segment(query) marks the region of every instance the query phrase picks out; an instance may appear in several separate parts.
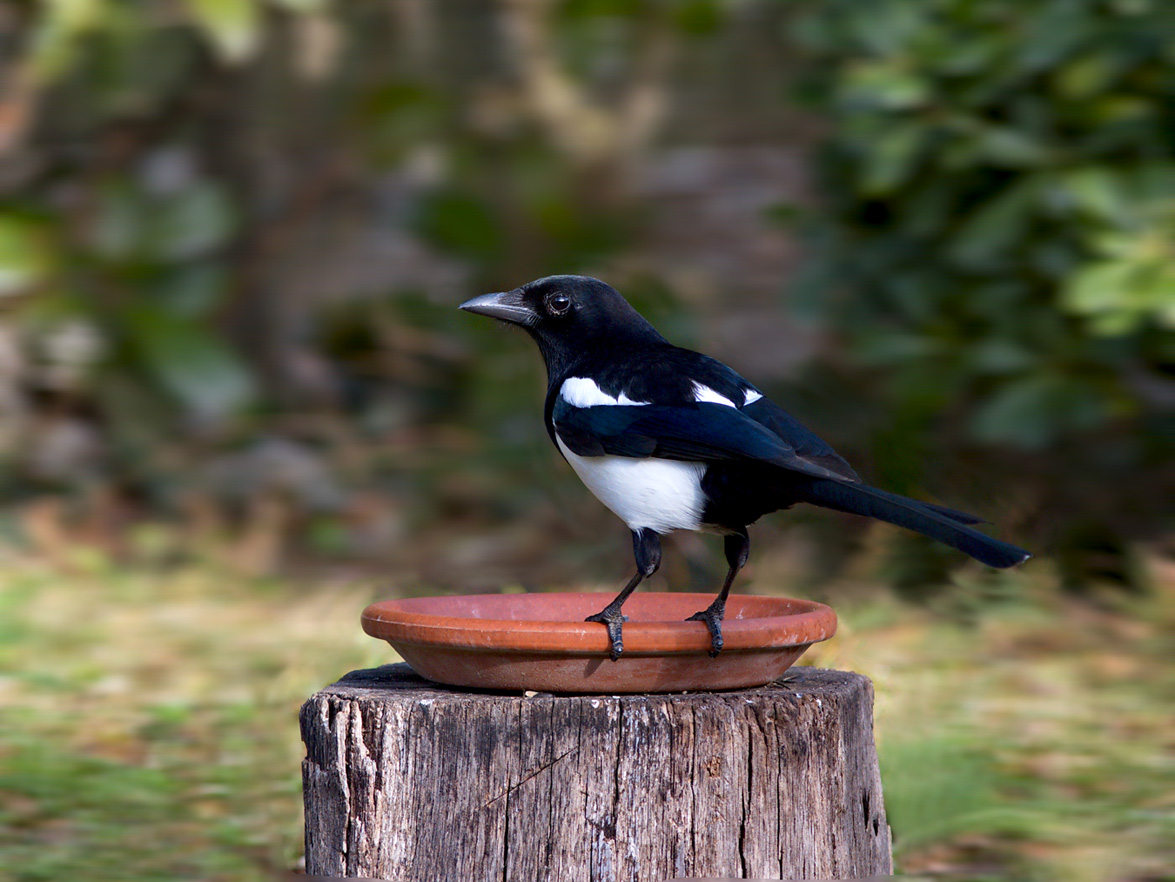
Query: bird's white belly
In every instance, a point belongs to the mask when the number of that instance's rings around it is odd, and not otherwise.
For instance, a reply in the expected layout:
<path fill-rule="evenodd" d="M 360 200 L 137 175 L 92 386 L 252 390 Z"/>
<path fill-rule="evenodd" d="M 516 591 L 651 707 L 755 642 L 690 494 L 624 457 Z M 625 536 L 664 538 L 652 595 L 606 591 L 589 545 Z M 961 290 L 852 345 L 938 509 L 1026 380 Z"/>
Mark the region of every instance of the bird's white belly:
<path fill-rule="evenodd" d="M 653 458 L 644 459 L 614 456 L 584 457 L 571 452 L 556 435 L 560 450 L 584 483 L 599 500 L 634 530 L 643 528 L 665 533 L 680 529 L 699 530 L 706 499 L 701 487 L 701 481 L 707 467 L 705 463 L 676 461 Z"/>

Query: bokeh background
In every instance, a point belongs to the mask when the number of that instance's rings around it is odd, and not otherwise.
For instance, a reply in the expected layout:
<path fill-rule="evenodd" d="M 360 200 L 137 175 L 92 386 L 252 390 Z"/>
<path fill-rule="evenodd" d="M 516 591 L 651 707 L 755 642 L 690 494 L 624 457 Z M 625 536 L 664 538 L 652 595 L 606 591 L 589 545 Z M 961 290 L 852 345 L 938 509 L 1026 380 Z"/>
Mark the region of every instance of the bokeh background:
<path fill-rule="evenodd" d="M 1038 557 L 1013 573 L 991 572 L 915 535 L 814 509 L 771 516 L 758 525 L 742 590 L 818 597 L 838 608 L 842 632 L 807 658 L 874 677 L 883 775 L 900 868 L 938 879 L 1170 880 L 1175 862 L 1175 743 L 1171 740 L 1175 355 L 1175 8 L 1162 0 L 347 0 L 32 0 L 0 6 L 0 879 L 251 879 L 297 868 L 301 850 L 298 703 L 349 669 L 395 658 L 360 632 L 357 614 L 370 599 L 412 593 L 617 587 L 631 568 L 628 531 L 587 493 L 551 447 L 541 425 L 542 364 L 526 337 L 454 310 L 463 299 L 559 271 L 597 275 L 621 290 L 667 337 L 730 362 L 835 445 L 873 484 L 982 514 Z M 674 536 L 654 590 L 713 590 L 724 568 L 712 539 Z"/>

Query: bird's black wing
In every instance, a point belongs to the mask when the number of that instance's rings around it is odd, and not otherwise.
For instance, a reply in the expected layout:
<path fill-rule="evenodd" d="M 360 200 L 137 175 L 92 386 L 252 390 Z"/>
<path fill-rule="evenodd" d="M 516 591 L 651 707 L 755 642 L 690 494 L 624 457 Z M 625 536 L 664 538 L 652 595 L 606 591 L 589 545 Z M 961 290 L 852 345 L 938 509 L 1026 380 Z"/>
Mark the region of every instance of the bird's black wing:
<path fill-rule="evenodd" d="M 700 402 L 677 406 L 660 405 L 575 407 L 560 398 L 555 403 L 551 416 L 556 434 L 572 452 L 584 456 L 610 455 L 641 458 L 652 457 L 675 460 L 707 462 L 729 460 L 757 461 L 818 477 L 840 480 L 855 480 L 821 462 L 818 458 L 801 455 L 793 445 L 737 408 L 719 404 Z"/>
<path fill-rule="evenodd" d="M 793 447 L 797 456 L 809 463 L 826 469 L 838 477 L 851 482 L 859 482 L 860 478 L 850 465 L 826 442 L 784 410 L 766 397 L 762 397 L 741 408 L 740 412 L 754 420 Z"/>

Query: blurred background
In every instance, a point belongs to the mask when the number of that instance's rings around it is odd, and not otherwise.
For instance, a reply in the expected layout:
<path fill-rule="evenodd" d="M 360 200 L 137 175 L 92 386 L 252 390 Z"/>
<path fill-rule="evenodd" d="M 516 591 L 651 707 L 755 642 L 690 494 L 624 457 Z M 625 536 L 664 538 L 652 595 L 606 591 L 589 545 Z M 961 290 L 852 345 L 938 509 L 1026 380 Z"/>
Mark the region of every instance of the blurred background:
<path fill-rule="evenodd" d="M 1171 735 L 1175 373 L 1175 8 L 1161 0 L 493 0 L 29 0 L 0 6 L 0 866 L 0 879 L 256 879 L 299 866 L 298 702 L 351 668 L 395 660 L 358 630 L 366 602 L 395 594 L 617 587 L 631 569 L 628 531 L 587 493 L 550 445 L 541 423 L 542 363 L 526 337 L 454 309 L 464 299 L 562 271 L 599 276 L 621 290 L 668 338 L 729 362 L 836 446 L 872 484 L 978 513 L 1038 557 L 1014 573 L 994 573 L 920 537 L 815 509 L 775 515 L 758 525 L 742 590 L 818 597 L 841 613 L 842 633 L 808 658 L 875 678 L 883 774 L 900 867 L 938 879 L 1170 880 L 1175 859 L 1175 746 Z M 717 544 L 693 535 L 672 538 L 653 590 L 714 590 L 725 570 Z"/>

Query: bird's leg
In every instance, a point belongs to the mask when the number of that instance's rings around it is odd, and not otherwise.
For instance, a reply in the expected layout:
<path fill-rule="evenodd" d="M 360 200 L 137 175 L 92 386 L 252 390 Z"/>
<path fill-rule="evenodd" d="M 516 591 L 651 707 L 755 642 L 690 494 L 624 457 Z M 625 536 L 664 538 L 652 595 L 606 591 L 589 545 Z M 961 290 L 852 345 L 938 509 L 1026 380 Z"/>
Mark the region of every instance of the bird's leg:
<path fill-rule="evenodd" d="M 628 597 L 645 577 L 639 570 L 621 591 L 601 612 L 588 616 L 585 621 L 602 623 L 606 625 L 611 646 L 610 655 L 613 661 L 617 660 L 623 652 L 622 623 L 629 619 L 621 613 L 621 606 Z"/>
<path fill-rule="evenodd" d="M 610 654 L 613 661 L 617 660 L 623 652 L 622 625 L 629 618 L 621 613 L 622 605 L 641 582 L 656 571 L 661 561 L 661 547 L 658 534 L 649 529 L 633 530 L 634 555 L 637 565 L 637 572 L 620 592 L 601 612 L 587 617 L 585 621 L 606 624 L 611 645 Z"/>
<path fill-rule="evenodd" d="M 717 657 L 723 646 L 723 637 L 721 631 L 721 623 L 724 617 L 725 605 L 730 589 L 737 574 L 748 561 L 750 542 L 745 528 L 739 532 L 725 536 L 724 544 L 725 555 L 729 565 L 729 570 L 720 592 L 708 608 L 693 615 L 686 621 L 703 621 L 712 637 L 711 657 Z"/>

